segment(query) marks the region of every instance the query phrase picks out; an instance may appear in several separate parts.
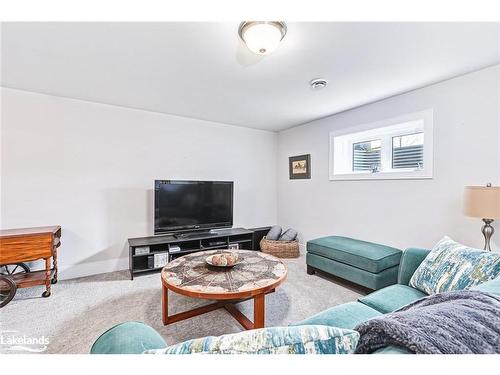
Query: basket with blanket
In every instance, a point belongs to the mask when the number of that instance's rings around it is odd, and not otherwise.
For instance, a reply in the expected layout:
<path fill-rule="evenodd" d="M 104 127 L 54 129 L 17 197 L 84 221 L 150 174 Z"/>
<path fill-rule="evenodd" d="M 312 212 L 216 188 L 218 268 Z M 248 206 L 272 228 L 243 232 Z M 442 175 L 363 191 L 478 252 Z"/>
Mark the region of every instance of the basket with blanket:
<path fill-rule="evenodd" d="M 261 251 L 280 258 L 295 258 L 299 257 L 299 243 L 297 239 L 297 231 L 291 228 L 282 232 L 282 228 L 279 226 L 273 226 L 266 235 L 260 242 Z"/>

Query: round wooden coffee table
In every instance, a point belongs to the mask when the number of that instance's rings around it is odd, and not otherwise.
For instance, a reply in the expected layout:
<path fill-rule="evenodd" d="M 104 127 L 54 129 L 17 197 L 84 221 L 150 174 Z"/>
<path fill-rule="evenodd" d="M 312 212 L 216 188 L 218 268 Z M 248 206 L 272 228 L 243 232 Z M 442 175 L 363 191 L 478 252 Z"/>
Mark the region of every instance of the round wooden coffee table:
<path fill-rule="evenodd" d="M 246 329 L 264 328 L 265 311 L 265 295 L 274 291 L 285 279 L 287 275 L 286 265 L 278 258 L 258 251 L 238 250 L 230 250 L 238 253 L 241 262 L 229 268 L 216 267 L 208 265 L 205 260 L 210 255 L 222 252 L 227 252 L 227 250 L 212 250 L 185 255 L 169 263 L 162 269 L 161 276 L 163 289 L 162 298 L 162 318 L 165 325 L 206 313 L 223 307 Z M 170 316 L 168 314 L 168 290 L 190 297 L 213 300 L 218 302 Z M 250 321 L 247 317 L 236 308 L 234 303 L 254 298 L 254 322 Z"/>

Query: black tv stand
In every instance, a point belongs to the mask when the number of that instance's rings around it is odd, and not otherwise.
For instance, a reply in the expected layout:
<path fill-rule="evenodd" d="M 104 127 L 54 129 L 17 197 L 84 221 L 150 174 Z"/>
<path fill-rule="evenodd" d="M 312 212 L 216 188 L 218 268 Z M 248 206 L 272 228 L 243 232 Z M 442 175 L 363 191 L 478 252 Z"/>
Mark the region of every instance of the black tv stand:
<path fill-rule="evenodd" d="M 258 244 L 263 234 L 269 227 L 252 229 L 238 228 L 234 228 L 218 229 L 214 231 L 189 232 L 174 234 L 167 234 L 136 238 L 131 238 L 128 240 L 129 246 L 129 262 L 130 278 L 133 279 L 134 275 L 149 272 L 161 270 L 162 267 L 152 267 L 148 262 L 148 258 L 152 257 L 156 254 L 166 254 L 168 261 L 189 253 L 213 249 L 226 249 L 237 245 L 239 249 L 250 250 L 259 250 Z M 147 248 L 147 252 L 136 251 L 137 248 Z M 176 235 L 183 235 L 179 237 Z"/>
<path fill-rule="evenodd" d="M 184 239 L 193 238 L 204 237 L 217 236 L 218 234 L 217 232 L 211 231 L 193 231 L 195 232 L 191 232 L 177 233 L 173 235 L 173 236 L 178 239 Z"/>

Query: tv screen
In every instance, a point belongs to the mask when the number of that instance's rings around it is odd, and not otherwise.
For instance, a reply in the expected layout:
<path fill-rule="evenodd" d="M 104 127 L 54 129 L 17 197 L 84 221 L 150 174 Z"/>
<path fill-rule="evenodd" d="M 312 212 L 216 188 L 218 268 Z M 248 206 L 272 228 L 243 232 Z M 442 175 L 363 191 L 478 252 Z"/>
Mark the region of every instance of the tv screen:
<path fill-rule="evenodd" d="M 160 233 L 179 230 L 200 229 L 222 227 L 231 227 L 233 224 L 233 182 L 211 181 L 186 181 L 164 180 L 155 180 L 155 234 Z"/>

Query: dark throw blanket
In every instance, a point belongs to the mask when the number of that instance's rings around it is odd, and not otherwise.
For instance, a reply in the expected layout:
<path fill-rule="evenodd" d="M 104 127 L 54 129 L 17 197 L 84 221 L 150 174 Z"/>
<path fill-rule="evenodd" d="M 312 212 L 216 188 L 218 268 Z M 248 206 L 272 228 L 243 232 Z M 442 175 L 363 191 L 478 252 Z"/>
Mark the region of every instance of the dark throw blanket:
<path fill-rule="evenodd" d="M 456 291 L 433 295 L 414 302 L 392 313 L 368 320 L 354 328 L 361 336 L 355 353 L 371 353 L 379 349 L 390 345 L 400 347 L 414 353 L 423 354 L 451 354 L 474 353 L 500 353 L 500 297 L 492 294 L 475 291 Z"/>

